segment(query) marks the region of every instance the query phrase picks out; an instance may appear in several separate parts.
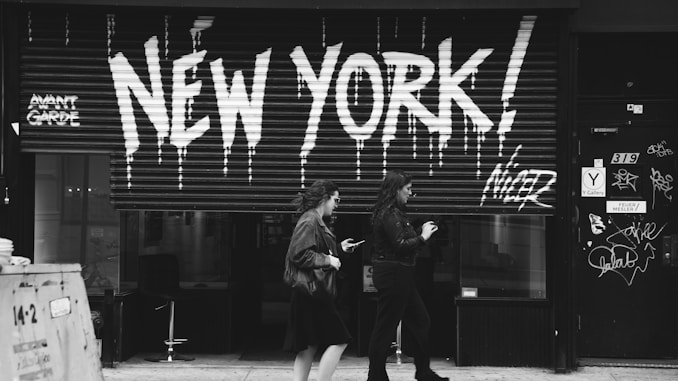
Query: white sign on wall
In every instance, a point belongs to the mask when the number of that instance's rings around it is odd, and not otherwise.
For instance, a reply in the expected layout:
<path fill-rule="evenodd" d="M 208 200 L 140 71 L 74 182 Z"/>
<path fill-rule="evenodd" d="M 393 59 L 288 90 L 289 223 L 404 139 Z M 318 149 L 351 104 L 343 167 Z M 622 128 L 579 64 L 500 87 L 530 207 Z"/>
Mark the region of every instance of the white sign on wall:
<path fill-rule="evenodd" d="M 581 197 L 606 197 L 606 168 L 602 167 L 582 167 L 581 188 Z"/>
<path fill-rule="evenodd" d="M 363 268 L 363 292 L 377 292 L 377 290 L 374 285 L 373 280 L 372 273 L 373 275 L 373 266 L 369 265 L 364 265 Z"/>
<path fill-rule="evenodd" d="M 642 214 L 647 212 L 646 201 L 606 201 L 606 212 L 609 214 L 617 213 L 618 214 L 623 214 L 638 213 Z"/>

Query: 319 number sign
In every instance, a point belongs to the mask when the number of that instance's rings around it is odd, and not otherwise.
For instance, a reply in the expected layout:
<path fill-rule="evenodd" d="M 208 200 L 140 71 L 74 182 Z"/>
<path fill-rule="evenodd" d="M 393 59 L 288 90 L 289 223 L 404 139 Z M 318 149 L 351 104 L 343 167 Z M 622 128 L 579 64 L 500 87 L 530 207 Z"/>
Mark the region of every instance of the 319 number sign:
<path fill-rule="evenodd" d="M 611 164 L 636 164 L 639 157 L 639 153 L 614 153 L 612 157 Z"/>

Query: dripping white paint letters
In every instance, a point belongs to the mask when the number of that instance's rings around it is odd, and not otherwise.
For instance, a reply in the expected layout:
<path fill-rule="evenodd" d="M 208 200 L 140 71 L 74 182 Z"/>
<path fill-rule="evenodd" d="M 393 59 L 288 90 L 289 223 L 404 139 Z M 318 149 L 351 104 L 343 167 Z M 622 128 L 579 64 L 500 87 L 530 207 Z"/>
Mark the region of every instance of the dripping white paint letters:
<path fill-rule="evenodd" d="M 256 146 L 261 139 L 262 131 L 263 106 L 268 68 L 270 60 L 271 48 L 256 56 L 254 75 L 251 98 L 247 93 L 242 71 L 238 70 L 233 73 L 230 90 L 227 83 L 221 58 L 209 63 L 213 77 L 220 119 L 224 153 L 223 173 L 226 175 L 228 171 L 228 158 L 235 138 L 237 117 L 239 113 L 241 117 L 243 126 L 245 131 L 248 143 L 250 181 L 251 183 L 251 164 Z"/>
<path fill-rule="evenodd" d="M 321 116 L 337 61 L 342 45 L 341 43 L 327 47 L 322 63 L 320 74 L 316 76 L 308 59 L 302 47 L 300 46 L 295 47 L 290 56 L 296 66 L 298 74 L 298 81 L 305 81 L 312 95 L 313 101 L 309 117 L 303 145 L 300 152 L 301 166 L 301 184 L 303 185 L 305 180 L 304 175 L 304 166 L 307 160 L 308 155 L 314 148 Z"/>

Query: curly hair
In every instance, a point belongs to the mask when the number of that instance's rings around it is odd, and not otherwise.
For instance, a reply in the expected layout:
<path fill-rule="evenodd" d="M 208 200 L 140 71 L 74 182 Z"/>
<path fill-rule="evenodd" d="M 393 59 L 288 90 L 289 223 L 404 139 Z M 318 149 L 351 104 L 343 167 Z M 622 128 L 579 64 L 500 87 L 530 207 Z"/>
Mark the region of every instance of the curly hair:
<path fill-rule="evenodd" d="M 372 222 L 379 219 L 379 215 L 397 203 L 397 192 L 412 181 L 412 177 L 401 170 L 395 169 L 397 170 L 390 170 L 384 178 L 381 184 L 375 205 L 373 207 Z"/>
<path fill-rule="evenodd" d="M 297 213 L 302 214 L 309 210 L 317 207 L 324 201 L 330 199 L 333 194 L 339 190 L 338 186 L 333 182 L 329 180 L 317 180 L 303 193 L 300 192 L 292 202 L 296 207 Z"/>

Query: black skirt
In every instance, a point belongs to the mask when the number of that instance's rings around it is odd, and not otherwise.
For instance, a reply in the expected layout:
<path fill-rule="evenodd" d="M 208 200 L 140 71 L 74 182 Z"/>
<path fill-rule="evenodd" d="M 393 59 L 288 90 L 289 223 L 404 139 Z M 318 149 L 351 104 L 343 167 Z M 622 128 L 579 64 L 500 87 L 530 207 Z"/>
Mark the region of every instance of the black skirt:
<path fill-rule="evenodd" d="M 321 348 L 332 345 L 349 343 L 352 339 L 334 303 L 334 298 L 327 294 L 317 297 L 311 297 L 293 289 L 286 333 L 283 349 L 287 351 L 297 353 L 304 350 L 309 346 L 317 346 Z"/>

